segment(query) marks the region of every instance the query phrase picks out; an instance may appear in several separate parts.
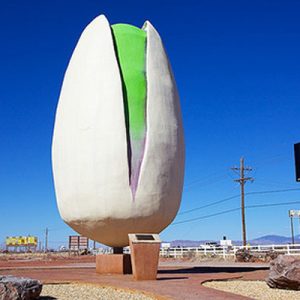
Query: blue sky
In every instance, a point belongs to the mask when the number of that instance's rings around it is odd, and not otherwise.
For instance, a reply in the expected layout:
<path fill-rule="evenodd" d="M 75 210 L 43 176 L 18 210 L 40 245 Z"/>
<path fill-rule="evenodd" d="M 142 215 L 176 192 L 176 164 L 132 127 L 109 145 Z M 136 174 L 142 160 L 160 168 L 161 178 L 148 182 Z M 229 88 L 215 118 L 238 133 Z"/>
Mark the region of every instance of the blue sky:
<path fill-rule="evenodd" d="M 105 14 L 111 23 L 128 23 L 141 27 L 145 20 L 150 20 L 160 33 L 170 58 L 180 92 L 186 143 L 186 173 L 181 212 L 239 194 L 239 186 L 232 180 L 236 177 L 229 167 L 238 165 L 240 156 L 244 156 L 247 164 L 255 168 L 251 174 L 256 180 L 246 186 L 246 192 L 300 188 L 295 181 L 293 155 L 293 143 L 300 141 L 299 119 L 300 105 L 300 42 L 299 1 L 148 1 L 82 1 L 34 0 L 22 1 L 1 1 L 0 18 L 1 45 L 0 50 L 0 205 L 0 246 L 6 235 L 18 235 L 37 234 L 43 241 L 43 231 L 48 226 L 50 230 L 49 237 L 52 247 L 65 243 L 72 230 L 61 221 L 56 204 L 52 177 L 50 151 L 55 112 L 64 73 L 72 52 L 82 30 L 96 15 Z M 184 239 L 218 239 L 225 235 L 233 239 L 241 239 L 240 212 L 231 213 L 193 222 L 169 226 L 162 234 L 163 240 Z M 247 230 L 249 239 L 266 234 L 289 235 L 288 208 L 300 208 L 300 204 L 247 210 Z M 300 201 L 300 190 L 281 193 L 250 195 L 246 198 L 247 205 Z M 187 214 L 177 216 L 175 222 L 219 212 L 240 206 L 238 197 L 229 201 Z"/>

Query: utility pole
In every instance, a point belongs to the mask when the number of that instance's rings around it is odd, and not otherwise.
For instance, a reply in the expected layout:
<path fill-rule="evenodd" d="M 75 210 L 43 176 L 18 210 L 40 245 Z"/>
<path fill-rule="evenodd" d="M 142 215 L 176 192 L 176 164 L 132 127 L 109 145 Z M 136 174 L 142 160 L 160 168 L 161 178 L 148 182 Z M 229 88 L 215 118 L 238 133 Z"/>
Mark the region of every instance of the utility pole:
<path fill-rule="evenodd" d="M 293 219 L 295 218 L 299 218 L 299 223 L 300 221 L 300 210 L 289 210 L 289 214 L 291 225 L 291 232 L 292 244 L 296 243 L 295 242 L 294 233 L 294 228 Z"/>
<path fill-rule="evenodd" d="M 231 169 L 236 172 L 237 171 L 239 171 L 238 175 L 239 173 L 240 178 L 234 180 L 235 182 L 239 182 L 240 183 L 241 197 L 241 208 L 242 228 L 242 232 L 243 242 L 243 246 L 246 246 L 247 242 L 246 235 L 246 229 L 245 210 L 245 191 L 244 193 L 245 187 L 244 188 L 245 184 L 248 181 L 254 181 L 254 178 L 250 177 L 245 177 L 245 171 L 252 171 L 252 168 L 250 167 L 245 167 L 244 164 L 244 159 L 242 156 L 240 159 L 240 167 L 232 167 Z"/>
<path fill-rule="evenodd" d="M 48 250 L 48 228 L 46 228 L 45 233 L 45 252 L 49 251 Z"/>
<path fill-rule="evenodd" d="M 294 230 L 293 223 L 293 219 L 294 218 L 290 217 L 291 223 L 291 232 L 292 242 L 293 246 L 295 242 L 294 239 Z"/>

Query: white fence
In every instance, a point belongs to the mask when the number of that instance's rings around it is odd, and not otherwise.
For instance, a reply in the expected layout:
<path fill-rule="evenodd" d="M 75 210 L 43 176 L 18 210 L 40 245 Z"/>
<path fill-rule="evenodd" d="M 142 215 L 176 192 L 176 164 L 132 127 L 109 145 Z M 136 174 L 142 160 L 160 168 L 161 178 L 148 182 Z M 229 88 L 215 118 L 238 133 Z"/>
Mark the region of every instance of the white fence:
<path fill-rule="evenodd" d="M 163 257 L 168 257 L 179 258 L 195 256 L 221 256 L 225 258 L 229 256 L 235 256 L 236 252 L 240 249 L 244 248 L 253 252 L 259 253 L 263 254 L 272 251 L 282 254 L 293 255 L 300 255 L 300 244 L 295 244 L 293 245 L 289 244 L 284 245 L 265 245 L 243 246 L 235 246 L 229 247 L 225 246 L 213 247 L 215 246 L 207 247 L 186 247 L 164 248 L 161 249 L 160 254 Z"/>
<path fill-rule="evenodd" d="M 286 244 L 284 245 L 264 245 L 242 246 L 230 246 L 232 247 L 222 246 L 215 247 L 213 246 L 191 247 L 184 247 L 162 248 L 160 250 L 160 256 L 163 257 L 179 258 L 199 256 L 220 256 L 224 258 L 234 256 L 239 249 L 245 248 L 251 252 L 259 254 L 263 254 L 272 251 L 282 254 L 291 255 L 300 255 L 300 244 Z M 105 254 L 112 253 L 112 248 L 99 248 L 96 250 L 91 251 L 94 255 L 99 254 Z M 126 253 L 130 253 L 129 247 L 125 247 L 123 251 Z"/>

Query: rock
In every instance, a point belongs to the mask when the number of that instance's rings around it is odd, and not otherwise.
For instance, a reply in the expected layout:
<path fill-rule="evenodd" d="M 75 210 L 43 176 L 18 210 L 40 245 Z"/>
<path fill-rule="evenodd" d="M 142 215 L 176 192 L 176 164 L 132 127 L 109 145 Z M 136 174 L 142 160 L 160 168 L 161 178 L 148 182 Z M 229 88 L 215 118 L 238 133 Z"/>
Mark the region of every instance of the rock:
<path fill-rule="evenodd" d="M 271 261 L 276 259 L 280 254 L 277 252 L 273 250 L 271 250 L 265 253 L 264 262 L 271 262 Z"/>
<path fill-rule="evenodd" d="M 270 270 L 269 275 L 266 281 L 269 287 L 274 288 L 286 289 L 295 290 L 300 290 L 300 258 L 297 259 L 291 256 L 283 255 L 279 255 L 275 260 L 271 261 L 270 266 Z"/>
<path fill-rule="evenodd" d="M 269 261 L 276 259 L 279 254 L 278 252 L 271 250 L 267 252 L 251 251 L 248 249 L 243 248 L 236 251 L 235 258 L 236 262 L 258 262 L 256 263 L 263 262 L 271 262 Z"/>
<path fill-rule="evenodd" d="M 42 283 L 37 280 L 29 278 L 17 277 L 9 275 L 7 276 L 0 276 L 0 300 L 29 300 L 38 298 L 42 290 Z"/>
<path fill-rule="evenodd" d="M 235 255 L 236 257 L 236 261 L 239 262 L 254 262 L 254 257 L 250 252 L 249 250 L 245 249 L 241 249 L 237 250 L 237 251 Z"/>

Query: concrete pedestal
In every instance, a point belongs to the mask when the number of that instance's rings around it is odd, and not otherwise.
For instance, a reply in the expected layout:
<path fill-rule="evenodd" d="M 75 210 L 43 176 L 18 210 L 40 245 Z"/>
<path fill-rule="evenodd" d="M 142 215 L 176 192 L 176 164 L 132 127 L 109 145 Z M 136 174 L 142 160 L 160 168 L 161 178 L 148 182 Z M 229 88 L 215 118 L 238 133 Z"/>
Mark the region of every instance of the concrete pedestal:
<path fill-rule="evenodd" d="M 160 245 L 160 240 L 148 240 L 144 241 L 142 240 L 138 240 L 133 237 L 137 236 L 129 234 L 130 246 L 133 275 L 134 279 L 139 280 L 156 280 L 159 259 Z"/>
<path fill-rule="evenodd" d="M 97 255 L 96 256 L 96 272 L 102 274 L 131 274 L 132 272 L 130 254 L 99 254 Z"/>

